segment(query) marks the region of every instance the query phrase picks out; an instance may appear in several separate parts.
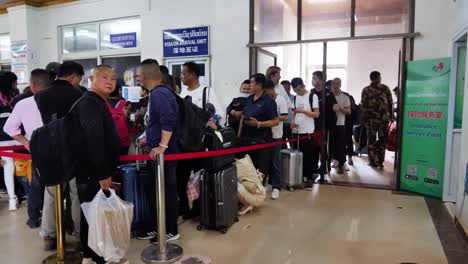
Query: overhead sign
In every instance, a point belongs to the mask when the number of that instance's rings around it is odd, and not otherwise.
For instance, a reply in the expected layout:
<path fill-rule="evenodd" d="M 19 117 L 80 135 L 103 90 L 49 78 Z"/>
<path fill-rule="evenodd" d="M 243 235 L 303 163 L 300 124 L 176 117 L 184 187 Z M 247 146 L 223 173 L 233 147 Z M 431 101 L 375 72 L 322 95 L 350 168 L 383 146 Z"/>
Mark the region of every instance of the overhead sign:
<path fill-rule="evenodd" d="M 113 45 L 123 48 L 136 48 L 137 46 L 137 37 L 136 32 L 129 32 L 131 33 L 111 34 L 110 37 L 110 43 Z"/>
<path fill-rule="evenodd" d="M 199 27 L 179 29 L 167 30 L 163 30 L 163 51 L 164 57 L 176 57 L 199 56 L 209 56 L 209 29 L 207 25 L 203 27 Z"/>
<path fill-rule="evenodd" d="M 451 60 L 447 58 L 431 60 L 413 61 L 407 63 L 407 75 L 403 117 L 401 166 L 400 189 L 440 198 L 443 192 L 447 125 L 451 65 Z"/>
<path fill-rule="evenodd" d="M 134 103 L 138 103 L 141 98 L 140 94 L 141 88 L 140 86 L 123 86 L 122 89 L 122 97 L 127 101 Z"/>

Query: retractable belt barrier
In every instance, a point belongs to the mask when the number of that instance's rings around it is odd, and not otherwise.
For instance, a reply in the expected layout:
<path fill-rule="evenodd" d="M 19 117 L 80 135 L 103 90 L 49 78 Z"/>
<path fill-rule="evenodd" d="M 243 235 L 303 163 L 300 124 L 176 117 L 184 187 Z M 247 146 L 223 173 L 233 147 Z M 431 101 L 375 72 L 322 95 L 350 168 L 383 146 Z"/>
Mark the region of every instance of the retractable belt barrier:
<path fill-rule="evenodd" d="M 239 153 L 262 149 L 299 141 L 313 137 L 311 133 L 310 135 L 288 140 L 286 140 L 268 143 L 252 145 L 251 146 L 239 147 L 221 150 L 205 151 L 185 153 L 173 154 L 167 154 L 163 157 L 165 161 L 173 161 L 190 159 L 203 158 L 226 155 Z M 25 150 L 25 148 L 21 146 L 9 146 L 7 147 L 0 147 L 0 157 L 7 157 L 16 159 L 31 160 L 31 155 L 27 154 L 10 152 L 16 150 Z M 147 161 L 152 160 L 148 154 L 143 155 L 126 155 L 120 156 L 119 160 L 124 162 L 131 161 Z"/>

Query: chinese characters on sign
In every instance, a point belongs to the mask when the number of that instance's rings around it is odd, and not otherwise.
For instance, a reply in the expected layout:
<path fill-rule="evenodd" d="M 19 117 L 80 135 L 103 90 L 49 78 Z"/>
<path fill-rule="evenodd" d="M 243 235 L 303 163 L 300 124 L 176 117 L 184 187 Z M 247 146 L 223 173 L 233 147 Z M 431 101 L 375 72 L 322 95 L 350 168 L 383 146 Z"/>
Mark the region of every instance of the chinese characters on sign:
<path fill-rule="evenodd" d="M 443 112 L 418 112 L 410 111 L 412 112 L 408 112 L 409 119 L 410 118 L 428 119 L 442 119 L 443 114 L 441 113 Z"/>
<path fill-rule="evenodd" d="M 121 48 L 133 48 L 137 47 L 137 37 L 136 32 L 130 32 L 132 33 L 112 34 L 110 36 L 110 43 Z"/>
<path fill-rule="evenodd" d="M 209 30 L 207 26 L 204 27 L 199 27 L 182 29 L 166 30 L 163 31 L 163 47 L 164 57 L 174 57 L 197 56 L 209 56 Z"/>
<path fill-rule="evenodd" d="M 12 71 L 17 75 L 19 84 L 23 84 L 28 83 L 29 79 L 29 73 L 28 60 L 30 59 L 28 45 L 26 40 L 16 40 L 11 42 L 11 48 L 10 46 L 11 54 Z"/>

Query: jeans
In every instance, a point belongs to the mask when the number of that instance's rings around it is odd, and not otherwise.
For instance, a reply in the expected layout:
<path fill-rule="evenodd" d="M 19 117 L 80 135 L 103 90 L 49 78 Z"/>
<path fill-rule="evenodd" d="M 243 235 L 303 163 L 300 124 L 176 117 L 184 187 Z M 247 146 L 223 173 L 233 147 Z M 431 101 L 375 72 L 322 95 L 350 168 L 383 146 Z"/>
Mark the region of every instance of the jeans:
<path fill-rule="evenodd" d="M 41 222 L 41 213 L 43 208 L 44 198 L 44 187 L 40 184 L 38 175 L 35 169 L 34 162 L 32 165 L 32 180 L 28 197 L 28 218 L 29 216 L 28 224 L 35 226 L 40 226 Z"/>
<path fill-rule="evenodd" d="M 19 182 L 23 188 L 26 196 L 28 196 L 30 191 L 30 187 L 28 181 L 27 176 L 23 176 L 21 177 L 17 177 L 19 178 L 18 180 Z"/>
<path fill-rule="evenodd" d="M 43 211 L 42 224 L 40 234 L 43 237 L 49 236 L 54 237 L 56 236 L 56 225 L 55 198 L 55 194 L 56 186 L 50 186 L 46 188 L 44 194 L 44 204 Z M 80 202 L 78 196 L 76 182 L 76 177 L 69 182 L 70 195 L 71 201 L 71 212 L 74 225 L 74 230 L 77 234 L 80 229 Z M 64 211 L 62 215 L 65 215 Z M 62 186 L 63 190 L 65 188 Z"/>
<path fill-rule="evenodd" d="M 283 124 L 283 136 L 282 140 L 291 140 L 292 138 L 292 131 L 290 127 L 290 124 L 284 123 Z M 286 143 L 281 146 L 282 149 L 286 149 L 288 148 L 287 143 Z"/>
<path fill-rule="evenodd" d="M 247 153 L 250 157 L 256 169 L 257 169 L 265 175 L 266 175 L 270 172 L 271 160 L 271 155 L 272 151 L 268 148 L 263 148 L 265 149 L 253 150 L 255 151 L 250 151 Z"/>
<path fill-rule="evenodd" d="M 272 188 L 275 189 L 281 190 L 281 151 L 282 145 L 278 145 L 271 148 L 271 161 L 270 172 L 269 174 L 271 178 L 272 182 Z M 283 139 L 273 139 L 273 142 L 278 142 L 282 140 Z"/>
<path fill-rule="evenodd" d="M 166 230 L 167 234 L 171 234 L 175 235 L 179 233 L 178 228 L 177 219 L 178 221 L 179 211 L 178 193 L 177 182 L 177 162 L 171 161 L 165 163 L 165 173 L 164 177 L 165 183 L 165 202 L 166 224 Z M 155 162 L 151 162 L 150 169 L 151 175 L 155 175 L 155 172 L 158 168 L 155 166 Z"/>
<path fill-rule="evenodd" d="M 331 134 L 330 143 L 331 152 L 334 154 L 332 156 L 339 162 L 339 166 L 343 166 L 346 161 L 346 133 L 345 126 L 337 126 L 332 130 Z"/>
<path fill-rule="evenodd" d="M 351 126 L 346 126 L 346 146 L 346 153 L 348 156 L 352 156 L 354 155 L 354 151 L 353 134 L 353 127 Z"/>

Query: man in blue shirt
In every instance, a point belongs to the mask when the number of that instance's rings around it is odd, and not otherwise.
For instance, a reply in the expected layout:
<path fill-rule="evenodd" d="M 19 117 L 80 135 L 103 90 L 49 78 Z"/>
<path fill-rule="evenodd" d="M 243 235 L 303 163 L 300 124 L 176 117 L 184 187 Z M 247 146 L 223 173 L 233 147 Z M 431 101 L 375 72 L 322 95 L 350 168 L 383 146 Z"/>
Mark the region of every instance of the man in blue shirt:
<path fill-rule="evenodd" d="M 278 112 L 276 103 L 264 90 L 267 80 L 264 74 L 256 74 L 251 77 L 251 91 L 252 95 L 247 98 L 247 106 L 244 108 L 242 120 L 243 120 L 241 135 L 241 141 L 243 145 L 252 145 L 270 142 L 272 141 L 272 132 L 271 128 L 279 124 Z M 260 149 L 248 153 L 257 169 L 265 175 L 269 172 L 271 159 L 271 149 Z"/>
<path fill-rule="evenodd" d="M 151 157 L 154 161 L 161 153 L 173 154 L 179 152 L 178 140 L 174 132 L 177 126 L 179 109 L 177 103 L 176 96 L 171 89 L 162 83 L 162 75 L 156 60 L 149 59 L 142 62 L 140 77 L 141 82 L 143 86 L 150 91 L 149 108 L 149 117 L 146 131 L 147 147 Z M 180 237 L 177 224 L 178 212 L 178 201 L 176 171 L 176 162 L 165 162 L 165 183 L 166 219 L 167 241 L 178 240 Z M 153 174 L 157 168 L 152 162 L 150 167 Z M 152 242 L 156 242 L 157 237 L 153 237 Z"/>

